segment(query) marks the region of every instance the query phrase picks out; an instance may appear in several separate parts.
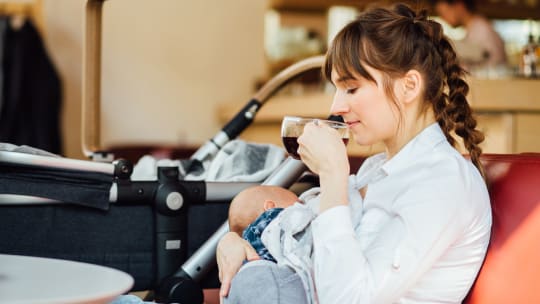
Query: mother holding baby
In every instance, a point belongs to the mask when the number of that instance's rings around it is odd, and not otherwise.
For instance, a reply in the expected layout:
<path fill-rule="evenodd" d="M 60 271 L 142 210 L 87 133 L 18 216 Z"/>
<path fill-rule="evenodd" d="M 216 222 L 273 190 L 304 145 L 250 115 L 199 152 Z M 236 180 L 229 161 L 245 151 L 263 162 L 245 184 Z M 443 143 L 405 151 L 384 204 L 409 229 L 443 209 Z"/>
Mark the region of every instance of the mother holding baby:
<path fill-rule="evenodd" d="M 317 200 L 318 211 L 310 226 L 313 244 L 311 271 L 315 285 L 315 295 L 311 300 L 289 267 L 273 263 L 265 263 L 239 271 L 244 262 L 260 259 L 253 247 L 237 233 L 229 232 L 218 242 L 217 257 L 221 283 L 221 295 L 226 303 L 461 303 L 471 287 L 482 264 L 490 238 L 491 214 L 489 198 L 480 161 L 482 133 L 476 129 L 476 123 L 466 97 L 468 86 L 454 50 L 437 22 L 427 19 L 425 11 L 416 13 L 406 5 L 399 4 L 389 8 L 374 8 L 366 11 L 340 31 L 329 48 L 323 70 L 336 89 L 330 113 L 343 117 L 356 143 L 361 145 L 384 144 L 385 152 L 372 156 L 365 160 L 357 173 L 351 176 L 346 148 L 335 130 L 323 124 L 308 124 L 298 139 L 300 159 L 320 178 L 320 193 L 312 200 Z M 470 155 L 469 161 L 456 148 L 456 134 Z M 263 281 L 259 280 L 261 274 L 266 274 Z"/>

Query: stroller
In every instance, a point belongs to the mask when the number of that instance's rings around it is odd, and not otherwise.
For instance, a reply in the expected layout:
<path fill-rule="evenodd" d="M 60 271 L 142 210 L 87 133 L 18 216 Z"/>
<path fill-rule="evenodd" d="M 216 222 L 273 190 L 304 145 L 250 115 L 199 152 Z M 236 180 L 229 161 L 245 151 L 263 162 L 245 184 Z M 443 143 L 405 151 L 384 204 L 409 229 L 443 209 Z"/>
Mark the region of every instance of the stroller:
<path fill-rule="evenodd" d="M 158 167 L 156 180 L 148 181 L 131 180 L 133 165 L 127 161 L 120 159 L 112 161 L 111 154 L 99 151 L 99 102 L 101 19 L 103 0 L 88 0 L 86 8 L 86 41 L 84 58 L 83 113 L 83 152 L 94 161 L 70 159 L 48 155 L 5 151 L 0 151 L 0 222 L 5 235 L 0 240 L 0 253 L 30 255 L 68 259 L 113 267 L 131 274 L 135 280 L 134 290 L 152 290 L 150 298 L 158 302 L 203 303 L 202 287 L 211 283 L 204 282 L 215 271 L 215 253 L 217 242 L 228 231 L 227 218 L 227 203 L 241 190 L 259 183 L 239 182 L 213 182 L 186 180 L 184 173 L 200 170 L 204 162 L 214 157 L 226 143 L 235 138 L 250 125 L 258 111 L 268 98 L 289 81 L 306 71 L 320 68 L 324 59 L 320 56 L 306 59 L 287 68 L 266 83 L 221 131 L 198 149 L 184 164 L 185 172 L 181 172 L 178 166 Z M 302 162 L 288 157 L 262 184 L 291 187 L 306 170 Z M 202 246 L 193 240 L 202 237 Z"/>

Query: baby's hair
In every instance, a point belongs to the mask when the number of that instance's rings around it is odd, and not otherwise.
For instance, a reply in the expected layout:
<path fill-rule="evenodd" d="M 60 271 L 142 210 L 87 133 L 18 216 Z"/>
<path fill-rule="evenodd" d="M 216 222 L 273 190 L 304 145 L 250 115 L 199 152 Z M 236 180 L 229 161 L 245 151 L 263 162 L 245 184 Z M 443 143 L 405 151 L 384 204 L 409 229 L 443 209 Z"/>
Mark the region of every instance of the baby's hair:
<path fill-rule="evenodd" d="M 390 8 L 377 7 L 367 10 L 341 30 L 336 36 L 327 53 L 326 61 L 323 67 L 323 72 L 327 79 L 331 80 L 332 69 L 343 77 L 361 76 L 372 81 L 376 81 L 363 66 L 367 65 L 383 73 L 383 85 L 386 92 L 395 102 L 393 91 L 393 81 L 413 68 L 423 75 L 425 85 L 423 93 L 425 102 L 424 111 L 430 106 L 433 110 L 437 121 L 450 144 L 455 146 L 456 142 L 452 135 L 454 133 L 461 137 L 473 163 L 485 179 L 485 173 L 480 161 L 481 149 L 479 145 L 484 139 L 483 133 L 476 129 L 477 123 L 466 97 L 470 86 L 463 80 L 467 72 L 460 66 L 456 53 L 447 37 L 444 36 L 442 26 L 438 23 L 427 18 L 427 11 L 423 10 L 417 14 L 405 4 L 397 4 Z"/>

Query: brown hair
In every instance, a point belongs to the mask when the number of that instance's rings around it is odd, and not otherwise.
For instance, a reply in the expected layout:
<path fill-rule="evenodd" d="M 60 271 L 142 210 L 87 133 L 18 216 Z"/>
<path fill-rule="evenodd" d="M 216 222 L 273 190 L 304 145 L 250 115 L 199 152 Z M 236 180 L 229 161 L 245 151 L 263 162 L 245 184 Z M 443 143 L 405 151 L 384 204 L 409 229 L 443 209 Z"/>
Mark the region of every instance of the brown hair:
<path fill-rule="evenodd" d="M 435 114 L 436 119 L 450 144 L 455 146 L 456 142 L 452 135 L 454 133 L 463 138 L 465 148 L 469 151 L 472 162 L 485 178 L 485 174 L 479 159 L 482 151 L 479 145 L 484 139 L 484 135 L 476 127 L 477 123 L 466 98 L 469 89 L 468 85 L 463 79 L 466 73 L 459 63 L 455 52 L 450 42 L 444 35 L 440 24 L 427 18 L 427 10 L 422 10 L 418 15 L 405 4 L 397 4 L 390 8 L 373 8 L 365 12 L 342 29 L 335 38 L 327 53 L 323 71 L 327 79 L 331 81 L 331 73 L 333 69 L 341 76 L 355 78 L 356 74 L 370 80 L 375 81 L 363 66 L 367 65 L 382 72 L 383 76 L 383 86 L 388 96 L 395 100 L 392 88 L 393 81 L 413 68 L 423 75 L 425 85 L 423 93 L 425 104 L 422 105 L 424 112 L 431 106 Z"/>

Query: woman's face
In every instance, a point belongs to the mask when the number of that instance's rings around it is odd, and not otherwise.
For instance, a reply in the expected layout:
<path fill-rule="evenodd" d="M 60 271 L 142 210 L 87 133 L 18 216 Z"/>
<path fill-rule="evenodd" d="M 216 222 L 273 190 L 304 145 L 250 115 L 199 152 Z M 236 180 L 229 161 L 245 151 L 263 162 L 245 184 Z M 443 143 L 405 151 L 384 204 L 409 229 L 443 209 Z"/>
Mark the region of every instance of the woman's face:
<path fill-rule="evenodd" d="M 388 143 L 394 139 L 397 133 L 400 114 L 393 100 L 387 96 L 383 84 L 383 75 L 378 71 L 369 67 L 365 67 L 368 72 L 372 75 L 376 82 L 367 79 L 360 76 L 355 76 L 355 78 L 344 78 L 337 74 L 335 70 L 332 71 L 332 81 L 336 87 L 336 92 L 333 101 L 331 109 L 332 114 L 342 116 L 344 120 L 349 126 L 350 130 L 354 137 L 355 142 L 361 145 L 371 145 L 380 142 Z"/>

